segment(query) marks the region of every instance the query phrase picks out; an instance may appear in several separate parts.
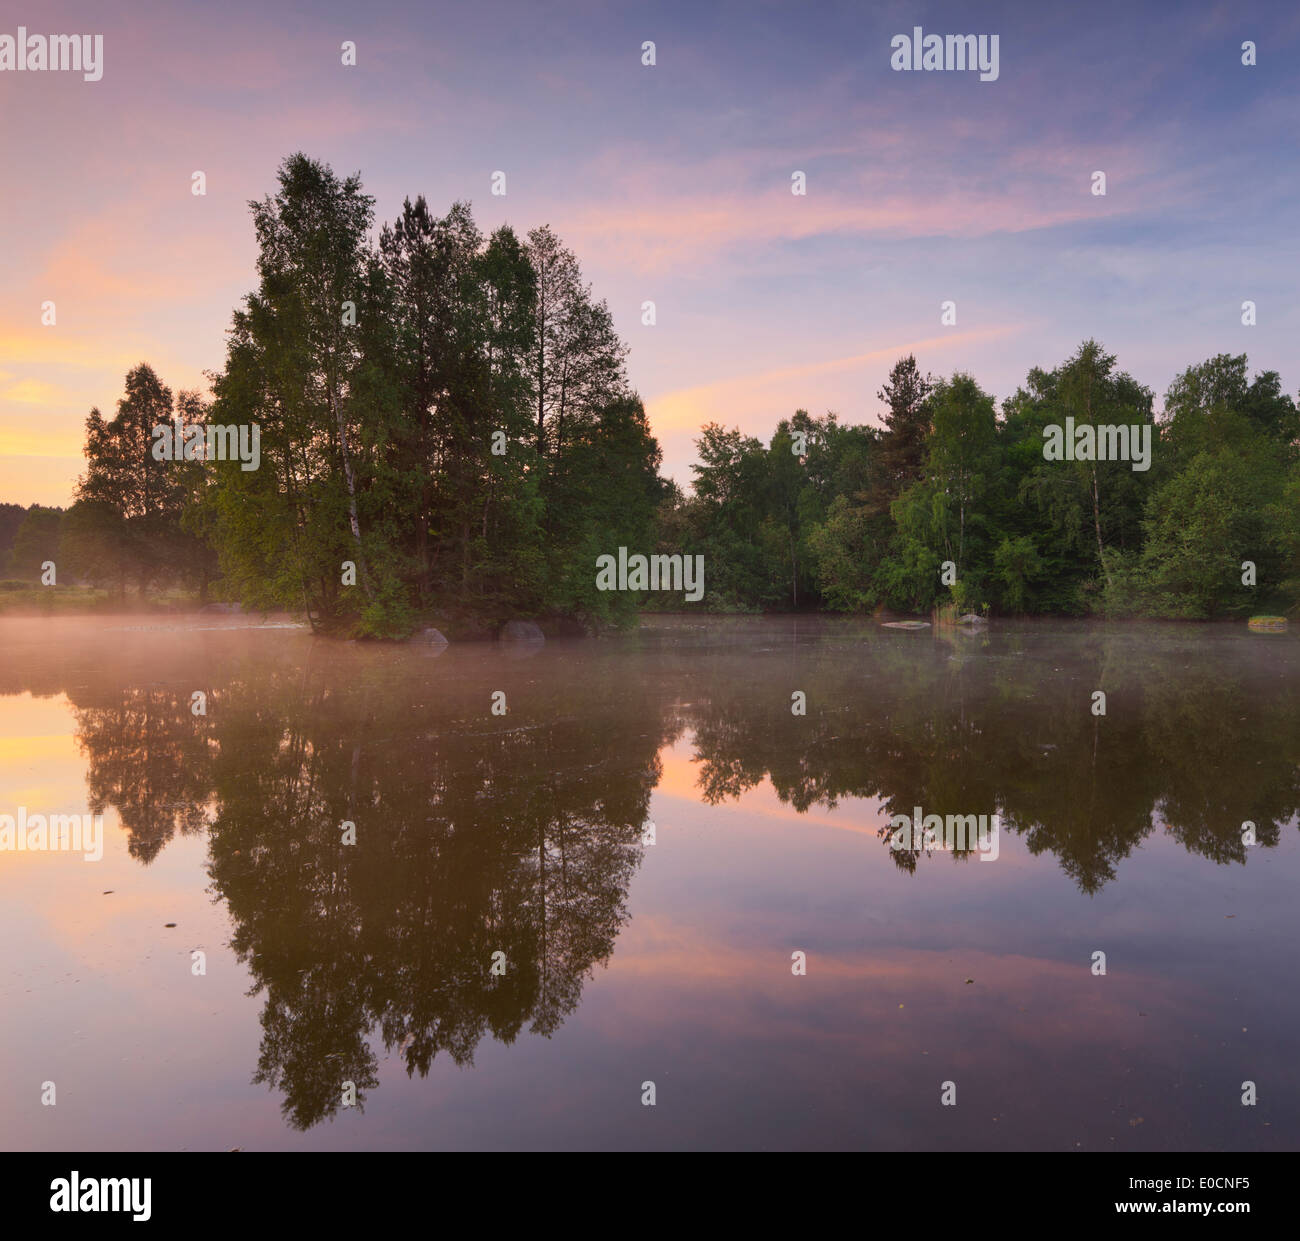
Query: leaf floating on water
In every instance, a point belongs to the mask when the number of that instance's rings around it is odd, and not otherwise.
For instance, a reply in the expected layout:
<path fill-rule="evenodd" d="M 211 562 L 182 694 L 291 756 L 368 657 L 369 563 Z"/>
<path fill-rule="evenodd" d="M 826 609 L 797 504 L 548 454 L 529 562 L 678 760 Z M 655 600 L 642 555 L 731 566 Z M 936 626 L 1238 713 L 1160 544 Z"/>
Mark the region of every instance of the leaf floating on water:
<path fill-rule="evenodd" d="M 178 925 L 173 922 L 168 922 L 170 923 L 164 924 L 166 928 L 174 928 Z"/>

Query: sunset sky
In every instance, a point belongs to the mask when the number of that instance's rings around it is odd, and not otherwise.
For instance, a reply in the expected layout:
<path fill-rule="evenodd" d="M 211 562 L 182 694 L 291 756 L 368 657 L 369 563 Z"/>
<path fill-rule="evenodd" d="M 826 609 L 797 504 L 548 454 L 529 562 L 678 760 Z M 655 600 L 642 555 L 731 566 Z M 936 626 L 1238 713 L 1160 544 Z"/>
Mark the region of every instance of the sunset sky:
<path fill-rule="evenodd" d="M 1052 366 L 1093 335 L 1159 396 L 1179 369 L 1219 352 L 1248 352 L 1253 370 L 1278 369 L 1288 393 L 1299 388 L 1300 4 L 1123 4 L 731 3 L 247 3 L 0 4 L 0 34 L 103 34 L 103 80 L 72 73 L 1 73 L 0 501 L 67 505 L 80 468 L 83 421 L 92 404 L 111 412 L 129 366 L 147 359 L 172 388 L 208 387 L 203 372 L 222 367 L 230 312 L 256 283 L 249 201 L 273 190 L 278 163 L 296 149 L 361 176 L 381 222 L 421 192 L 436 211 L 468 199 L 485 231 L 507 221 L 521 232 L 549 222 L 575 252 L 631 349 L 629 368 L 665 452 L 665 471 L 688 483 L 697 428 L 714 419 L 764 437 L 798 406 L 860 422 L 879 418 L 876 390 L 896 357 L 913 350 L 925 371 L 968 370 L 1001 400 L 1037 365 Z M 893 72 L 890 39 L 919 25 L 926 33 L 999 35 L 999 80 L 983 83 L 975 72 Z M 940 326 L 942 301 L 957 302 L 957 326 Z M 1241 302 L 1257 302 L 1258 325 L 1241 325 Z M 340 64 L 343 40 L 357 43 L 357 67 Z M 656 302 L 658 325 L 641 326 L 642 301 Z M 41 303 L 56 302 L 57 326 L 41 326 Z M 507 173 L 507 196 L 491 196 L 493 171 Z M 1242 66 L 1242 41 L 1256 42 L 1258 65 Z M 793 171 L 807 173 L 807 196 L 790 194 Z M 206 173 L 207 196 L 190 194 L 193 171 Z M 1091 194 L 1093 171 L 1107 173 L 1106 197 Z M 642 41 L 656 42 L 656 66 L 642 66 Z"/>

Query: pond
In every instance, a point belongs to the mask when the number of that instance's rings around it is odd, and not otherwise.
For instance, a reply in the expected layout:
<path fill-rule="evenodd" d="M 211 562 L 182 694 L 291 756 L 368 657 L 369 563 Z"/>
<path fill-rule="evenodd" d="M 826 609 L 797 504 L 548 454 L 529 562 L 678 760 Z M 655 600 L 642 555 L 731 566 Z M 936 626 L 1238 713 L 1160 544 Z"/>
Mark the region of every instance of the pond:
<path fill-rule="evenodd" d="M 1300 639 L 1222 626 L 995 621 L 988 629 L 896 631 L 864 618 L 647 616 L 637 631 L 598 640 L 435 647 L 340 644 L 285 623 L 145 617 L 0 619 L 0 817 L 102 816 L 102 857 L 52 846 L 0 851 L 0 1145 L 8 1149 L 525 1149 L 1292 1150 L 1300 1143 L 1296 1061 L 1300 771 Z M 957 841 L 901 831 L 916 817 L 983 821 L 997 837 Z"/>

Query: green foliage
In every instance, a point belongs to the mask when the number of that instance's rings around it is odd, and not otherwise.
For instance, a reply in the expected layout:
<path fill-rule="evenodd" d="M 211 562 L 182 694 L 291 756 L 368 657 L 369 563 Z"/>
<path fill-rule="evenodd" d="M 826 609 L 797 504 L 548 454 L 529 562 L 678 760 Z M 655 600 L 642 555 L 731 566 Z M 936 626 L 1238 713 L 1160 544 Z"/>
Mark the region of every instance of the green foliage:
<path fill-rule="evenodd" d="M 660 547 L 706 555 L 709 606 L 736 609 L 805 606 L 841 611 L 894 610 L 925 613 L 935 608 L 1069 614 L 1095 609 L 1110 615 L 1192 617 L 1246 614 L 1262 606 L 1291 607 L 1300 596 L 1300 416 L 1273 371 L 1248 380 L 1246 357 L 1222 355 L 1184 372 L 1171 384 L 1159 426 L 1152 421 L 1153 395 L 1125 373 L 1096 341 L 1088 341 L 1054 370 L 1031 369 L 1025 384 L 998 409 L 970 375 L 922 379 L 913 357 L 900 359 L 879 395 L 886 405 L 883 429 L 840 426 L 833 414 L 820 421 L 802 411 L 780 423 L 770 445 L 712 423 L 700 434 L 694 491 L 660 508 Z M 1150 469 L 1133 469 L 1133 460 L 1047 460 L 1044 432 L 1069 420 L 1077 427 L 1148 427 L 1152 447 Z M 805 431 L 809 447 L 802 461 L 789 452 L 795 431 Z M 940 574 L 945 561 L 957 566 L 955 583 L 944 587 Z M 1243 584 L 1244 561 L 1255 565 L 1257 586 Z"/>
<path fill-rule="evenodd" d="M 86 422 L 86 472 L 79 481 L 62 551 L 69 568 L 92 583 L 114 587 L 120 596 L 133 581 L 142 594 L 149 588 L 179 582 L 195 584 L 205 581 L 215 559 L 204 543 L 183 528 L 183 515 L 194 506 L 204 483 L 202 460 L 185 458 L 184 441 L 189 428 L 203 428 L 207 415 L 197 393 L 181 392 L 175 396 L 148 364 L 140 363 L 126 374 L 124 395 L 113 418 L 106 420 L 97 408 L 91 410 Z M 155 432 L 161 427 L 175 443 L 175 460 L 156 455 L 166 445 Z"/>
<path fill-rule="evenodd" d="M 218 571 L 222 593 L 257 608 L 295 608 L 332 631 L 400 638 L 427 617 L 479 632 L 515 616 L 566 616 L 597 624 L 631 624 L 639 608 L 683 606 L 676 597 L 596 589 L 599 556 L 662 554 L 704 558 L 704 610 L 802 609 L 1069 613 L 1200 618 L 1293 608 L 1300 597 L 1300 414 L 1273 371 L 1248 378 L 1247 356 L 1221 354 L 1176 376 L 1156 424 L 1152 396 L 1092 339 L 1054 369 L 1035 368 L 1000 409 L 970 375 L 923 376 L 912 355 L 898 360 L 880 391 L 882 426 L 848 425 L 800 410 L 778 423 L 769 443 L 712 422 L 702 427 L 690 493 L 659 477 L 661 454 L 625 368 L 626 349 L 571 253 L 547 226 L 520 237 L 504 226 L 485 237 L 464 202 L 436 217 L 419 197 L 372 241 L 373 203 L 359 182 L 299 153 L 281 164 L 276 194 L 251 205 L 258 246 L 258 285 L 235 313 L 210 409 L 193 392 L 174 396 L 147 364 L 132 369 L 112 420 L 92 409 L 87 422 L 87 470 L 68 515 L 0 505 L 0 556 L 12 545 L 10 573 L 32 579 L 45 559 L 117 594 L 182 580 L 203 590 Z M 158 462 L 150 452 L 156 425 L 259 427 L 261 468 L 210 460 Z M 1128 460 L 1048 459 L 1044 436 L 1073 428 L 1137 427 L 1152 437 L 1149 470 Z"/>
<path fill-rule="evenodd" d="M 1044 564 L 1031 535 L 1005 535 L 996 548 L 993 557 L 994 575 L 1001 588 L 1001 600 L 1007 609 L 1014 612 L 1027 611 L 1032 584 L 1043 576 Z"/>
<path fill-rule="evenodd" d="M 623 626 L 633 621 L 640 599 L 632 592 L 598 591 L 595 584 L 597 558 L 626 546 L 631 554 L 648 554 L 654 546 L 656 513 L 664 491 L 657 472 L 661 457 L 639 398 L 630 395 L 613 400 L 586 419 L 570 419 L 565 447 L 551 465 L 546 486 L 547 564 L 546 611 Z"/>
<path fill-rule="evenodd" d="M 0 504 L 0 573 L 5 571 L 8 558 L 15 537 L 27 514 L 27 510 L 24 506 L 8 503 Z"/>
<path fill-rule="evenodd" d="M 42 575 L 42 565 L 48 561 L 58 565 L 60 544 L 65 514 L 62 509 L 33 505 L 27 511 L 21 524 L 17 529 L 9 558 L 8 572 L 16 579 L 26 582 L 40 581 Z"/>
<path fill-rule="evenodd" d="M 507 226 L 484 238 L 465 203 L 436 218 L 420 197 L 368 244 L 374 206 L 356 178 L 339 179 L 327 166 L 295 154 L 280 169 L 278 193 L 252 207 L 259 244 L 259 288 L 234 315 L 226 371 L 215 380 L 214 420 L 261 425 L 262 470 L 216 469 L 203 505 L 205 527 L 220 556 L 225 590 L 254 605 L 300 608 L 319 624 L 378 637 L 400 636 L 428 614 L 473 627 L 547 611 L 617 622 L 635 607 L 635 599 L 595 591 L 595 557 L 623 546 L 650 551 L 662 485 L 656 474 L 661 455 L 623 368 L 625 352 L 605 303 L 594 301 L 574 257 L 546 227 L 521 240 Z M 346 562 L 356 566 L 355 587 L 343 579 Z"/>
<path fill-rule="evenodd" d="M 409 635 L 415 626 L 417 618 L 407 595 L 395 577 L 385 575 L 371 598 L 366 604 L 362 611 L 357 631 L 359 636 L 383 639 L 399 638 Z"/>
<path fill-rule="evenodd" d="M 1284 475 L 1245 443 L 1243 450 L 1202 451 L 1152 496 L 1147 521 L 1148 538 L 1141 559 L 1141 587 L 1145 612 L 1158 616 L 1193 618 L 1249 614 L 1273 597 L 1282 566 L 1276 517 Z M 1243 589 L 1243 563 L 1252 562 L 1263 589 Z"/>
<path fill-rule="evenodd" d="M 809 545 L 815 573 L 826 607 L 836 611 L 851 612 L 870 609 L 876 596 L 870 567 L 872 560 L 872 523 L 862 507 L 852 505 L 846 496 L 840 495 L 833 500 L 826 520 L 809 534 Z"/>

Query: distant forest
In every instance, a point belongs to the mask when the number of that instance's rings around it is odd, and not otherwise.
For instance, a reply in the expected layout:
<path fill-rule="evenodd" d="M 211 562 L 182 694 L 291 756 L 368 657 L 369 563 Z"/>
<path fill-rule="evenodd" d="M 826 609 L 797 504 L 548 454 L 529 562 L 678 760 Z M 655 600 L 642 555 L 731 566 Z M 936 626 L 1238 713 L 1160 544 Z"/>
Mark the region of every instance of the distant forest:
<path fill-rule="evenodd" d="M 92 409 L 86 423 L 86 468 L 70 510 L 0 505 L 0 567 L 9 578 L 38 580 L 43 561 L 56 561 L 60 580 L 103 585 L 119 596 L 178 587 L 264 609 L 292 609 L 327 631 L 395 638 L 431 622 L 455 636 L 489 633 L 509 618 L 563 618 L 589 627 L 630 622 L 642 608 L 927 612 L 936 607 L 999 613 L 1207 618 L 1294 609 L 1300 600 L 1300 413 L 1272 370 L 1250 376 L 1246 355 L 1219 354 L 1173 379 L 1157 423 L 1153 396 L 1093 340 L 1051 370 L 1035 369 L 1001 407 L 966 373 L 935 379 L 904 356 L 881 389 L 883 426 L 852 425 L 798 411 L 778 424 L 769 444 L 713 422 L 702 428 L 690 494 L 659 474 L 661 459 L 606 303 L 595 299 L 575 257 L 546 226 L 520 237 L 508 226 L 484 236 L 463 203 L 436 217 L 421 196 L 372 239 L 375 206 L 359 182 L 299 153 L 282 163 L 275 195 L 250 205 L 259 249 L 257 286 L 232 317 L 225 365 L 207 394 L 171 391 L 147 363 L 132 368 L 111 419 Z M 630 553 L 703 556 L 705 599 L 596 589 L 596 558 L 623 548 Z M 1044 431 L 1070 420 L 1078 427 L 1150 426 L 1149 469 L 1121 460 L 1045 460 Z M 245 471 L 238 460 L 155 460 L 153 428 L 258 425 L 260 468 Z"/>

